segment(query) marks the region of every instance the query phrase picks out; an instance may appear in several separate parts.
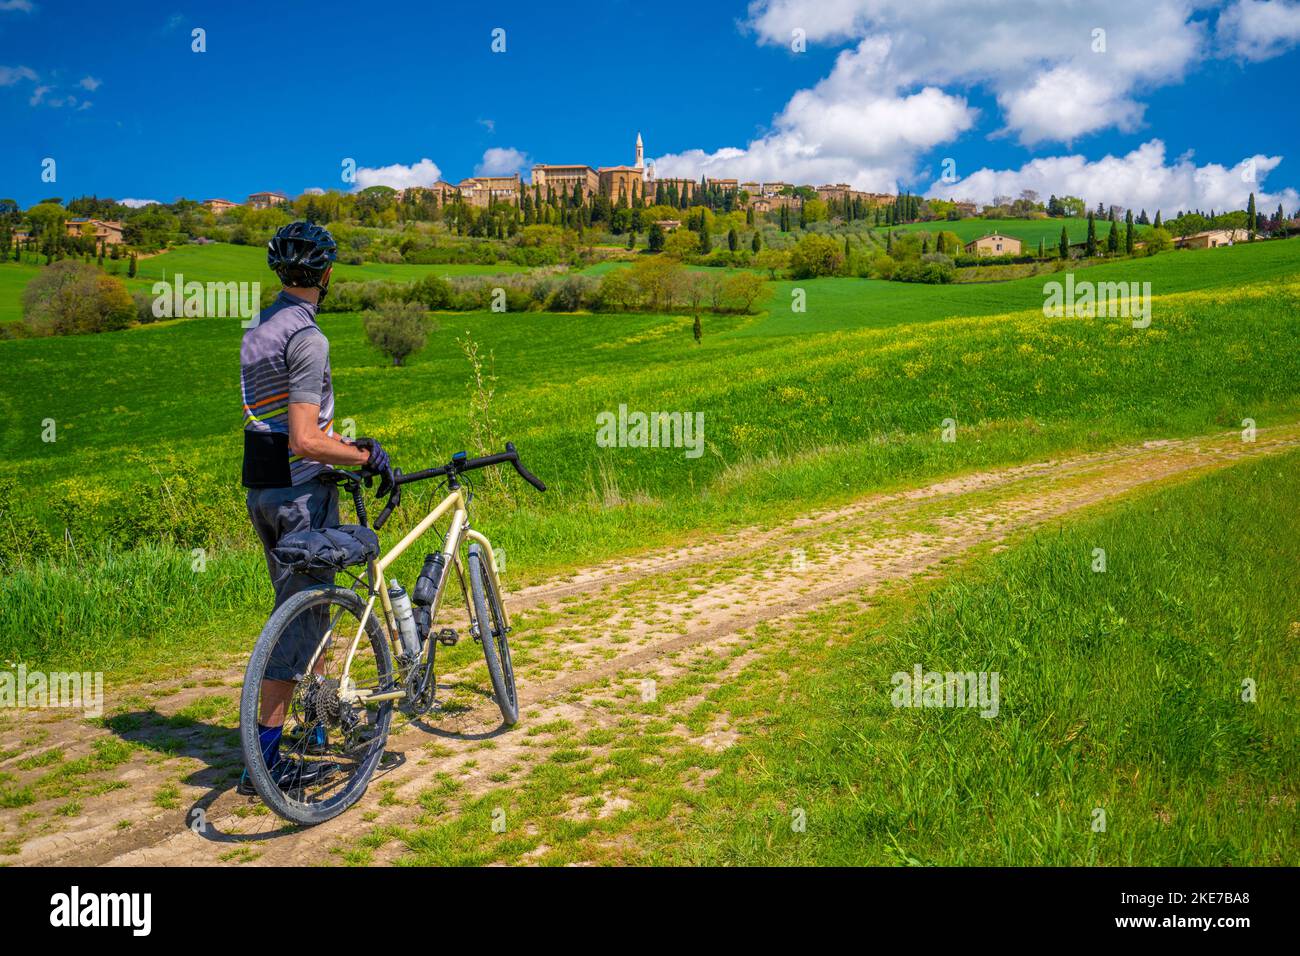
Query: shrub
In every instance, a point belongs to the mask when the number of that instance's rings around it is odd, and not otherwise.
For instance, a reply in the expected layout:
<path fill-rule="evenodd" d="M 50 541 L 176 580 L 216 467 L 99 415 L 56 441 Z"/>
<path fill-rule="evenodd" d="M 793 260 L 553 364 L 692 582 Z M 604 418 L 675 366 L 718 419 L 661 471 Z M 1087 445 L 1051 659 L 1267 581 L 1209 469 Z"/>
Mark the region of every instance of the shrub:
<path fill-rule="evenodd" d="M 24 318 L 34 335 L 62 335 L 88 333 L 125 328 L 136 316 L 136 306 L 121 279 L 100 272 L 92 265 L 67 258 L 52 264 L 38 273 L 28 284 L 23 294 Z"/>
<path fill-rule="evenodd" d="M 587 278 L 580 276 L 568 276 L 559 283 L 546 301 L 545 306 L 547 310 L 557 312 L 572 312 L 577 311 L 590 302 L 594 285 Z"/>
<path fill-rule="evenodd" d="M 404 359 L 425 346 L 429 329 L 424 309 L 417 303 L 389 299 L 381 303 L 378 308 L 366 311 L 362 316 L 364 328 L 368 339 L 378 350 L 392 359 L 394 367 L 402 365 Z"/>
<path fill-rule="evenodd" d="M 447 309 L 451 307 L 453 296 L 451 285 L 442 277 L 430 274 L 424 277 L 412 285 L 408 293 L 408 300 L 421 303 L 427 310 Z"/>
<path fill-rule="evenodd" d="M 843 269 L 844 257 L 841 244 L 831 237 L 814 234 L 807 234 L 800 239 L 791 254 L 790 267 L 792 277 L 797 279 L 836 275 Z"/>
<path fill-rule="evenodd" d="M 744 313 L 750 312 L 754 304 L 766 290 L 766 282 L 761 275 L 751 272 L 739 272 L 724 279 L 722 285 L 722 303 L 728 310 Z"/>

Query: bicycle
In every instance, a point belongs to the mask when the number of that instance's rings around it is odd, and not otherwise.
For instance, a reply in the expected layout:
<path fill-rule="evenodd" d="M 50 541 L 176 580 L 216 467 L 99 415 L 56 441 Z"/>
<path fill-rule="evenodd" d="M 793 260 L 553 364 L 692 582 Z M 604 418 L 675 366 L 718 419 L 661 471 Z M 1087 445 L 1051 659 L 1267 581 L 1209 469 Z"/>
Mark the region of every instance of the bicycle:
<path fill-rule="evenodd" d="M 460 451 L 445 465 L 408 474 L 395 470 L 392 490 L 370 531 L 379 532 L 400 504 L 402 486 L 441 477 L 448 495 L 380 558 L 377 535 L 354 531 L 368 528 L 362 474 L 328 467 L 320 476 L 350 491 L 359 524 L 341 529 L 375 543 L 366 556 L 364 580 L 345 566 L 332 565 L 317 576 L 321 584 L 296 593 L 272 614 L 257 641 L 245 672 L 240 711 L 240 734 L 246 769 L 255 791 L 274 812 L 293 823 L 315 825 L 343 813 L 362 796 L 381 761 L 396 704 L 415 717 L 425 714 L 435 702 L 435 648 L 459 642 L 455 628 L 433 628 L 452 569 L 458 574 L 473 637 L 482 645 L 495 701 L 507 726 L 518 720 L 518 699 L 508 641 L 510 625 L 501 601 L 496 561 L 490 541 L 470 526 L 468 506 L 473 497 L 462 488 L 468 472 L 506 463 L 540 492 L 547 486 L 523 466 L 513 444 L 507 443 L 505 452 L 472 459 Z M 385 570 L 442 518 L 451 515 L 440 550 L 428 554 L 415 588 L 416 600 L 385 581 Z M 283 718 L 278 758 L 269 767 L 258 732 L 259 722 L 273 723 L 275 717 Z M 333 583 L 336 572 L 352 576 L 352 587 Z"/>

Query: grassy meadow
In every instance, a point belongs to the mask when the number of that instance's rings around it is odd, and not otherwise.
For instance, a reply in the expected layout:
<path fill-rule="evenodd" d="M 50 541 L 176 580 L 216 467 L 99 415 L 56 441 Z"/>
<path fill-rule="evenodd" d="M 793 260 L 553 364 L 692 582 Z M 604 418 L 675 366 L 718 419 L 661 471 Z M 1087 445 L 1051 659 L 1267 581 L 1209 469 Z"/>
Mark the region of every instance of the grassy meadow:
<path fill-rule="evenodd" d="M 1159 488 L 1019 538 L 1003 553 L 976 552 L 938 580 L 913 580 L 865 602 L 841 600 L 778 627 L 760 626 L 755 660 L 720 685 L 709 679 L 729 658 L 693 668 L 653 702 L 628 703 L 631 714 L 607 729 L 571 723 L 530 727 L 546 751 L 522 776 L 447 810 L 462 783 L 452 774 L 438 774 L 417 801 L 423 812 L 410 827 L 377 828 L 343 855 L 346 863 L 367 864 L 381 847 L 403 865 L 479 865 L 527 858 L 545 866 L 584 861 L 686 865 L 847 865 L 1206 866 L 1295 865 L 1300 772 L 1295 717 L 1300 664 L 1292 650 L 1300 583 L 1292 572 L 1300 557 L 1300 451 Z M 927 671 L 997 671 L 999 710 L 988 720 L 976 709 L 894 707 L 894 673 L 911 673 L 918 663 Z M 732 746 L 710 748 L 699 737 L 719 720 L 742 731 Z M 509 837 L 485 841 L 483 829 L 497 807 L 512 821 Z M 1097 546 L 1109 554 L 1104 574 L 1091 567 Z M 1243 700 L 1244 680 L 1255 682 L 1255 700 Z M 685 743 L 673 724 L 683 723 L 695 738 Z"/>
<path fill-rule="evenodd" d="M 1296 863 L 1298 607 L 1300 603 L 1300 450 L 1160 485 L 964 553 L 940 570 L 755 627 L 750 648 L 684 667 L 654 702 L 620 698 L 603 722 L 524 720 L 518 731 L 537 758 L 485 775 L 471 797 L 457 777 L 434 765 L 408 819 L 338 849 L 340 863 L 631 862 L 685 864 L 830 864 L 1231 865 Z M 1045 318 L 1042 277 L 945 287 L 842 278 L 775 282 L 757 315 L 705 315 L 698 344 L 688 314 L 438 313 L 426 347 L 397 368 L 369 344 L 357 314 L 324 314 L 340 421 L 381 439 L 398 465 L 409 471 L 512 441 L 551 489 L 541 496 L 510 475 L 476 480 L 473 518 L 506 554 L 508 590 L 654 545 L 675 545 L 946 476 L 1143 442 L 1300 421 L 1300 239 L 1125 260 L 1078 270 L 1076 280 L 1152 283 L 1151 327 L 1136 330 L 1128 318 Z M 264 563 L 246 518 L 240 470 L 239 319 L 185 319 L 95 335 L 0 342 L 0 661 L 53 670 L 103 670 L 114 689 L 245 655 L 271 604 Z M 891 675 L 923 669 L 999 672 L 1000 715 L 891 707 Z M 619 409 L 703 414 L 704 453 L 597 446 L 597 415 Z M 259 248 L 190 246 L 141 261 L 136 287 L 178 272 L 193 280 L 268 280 Z M 520 614 L 517 662 L 530 667 L 548 653 L 547 624 L 586 611 L 581 603 Z M 340 266 L 340 278 L 398 278 L 503 271 L 494 266 Z M 39 266 L 0 264 L 0 320 L 19 317 L 21 289 Z M 743 553 L 675 582 L 695 594 L 757 560 Z M 490 414 L 472 416 L 469 340 L 485 360 Z M 413 486 L 384 540 L 407 529 L 436 490 Z M 941 499 L 910 517 L 878 519 L 898 536 L 949 512 Z M 467 667 L 480 652 L 468 640 L 439 654 L 439 670 Z M 482 822 L 499 806 L 511 815 L 510 834 L 485 841 Z M 726 748 L 702 745 L 717 721 L 740 731 Z M 393 570 L 408 587 L 424 551 L 415 547 Z M 46 540 L 44 556 L 7 559 L 5 549 Z M 654 578 L 627 584 L 620 601 L 667 585 Z M 1089 566 L 1096 547 L 1109 555 L 1105 574 Z M 1245 678 L 1259 688 L 1255 703 L 1240 700 Z M 956 441 L 939 440 L 946 419 L 956 422 Z M 807 311 L 790 310 L 794 290 L 806 294 Z M 420 762 L 445 756 L 433 740 Z"/>
<path fill-rule="evenodd" d="M 693 342 L 690 316 L 446 313 L 425 349 L 397 369 L 366 343 L 356 315 L 325 315 L 340 418 L 355 418 L 358 434 L 376 435 L 407 471 L 439 462 L 468 444 L 468 365 L 456 340 L 471 336 L 493 360 L 496 441 L 513 440 L 552 490 L 542 497 L 515 481 L 482 488 L 475 517 L 528 579 L 697 531 L 770 518 L 808 507 L 945 474 L 1128 442 L 1236 427 L 1248 416 L 1262 426 L 1300 416 L 1300 347 L 1295 334 L 1300 295 L 1300 240 L 1125 261 L 1088 272 L 1154 282 L 1152 328 L 1134 330 L 1126 319 L 1044 319 L 1039 282 L 950 290 L 979 293 L 956 318 L 927 298 L 948 288 L 847 280 L 809 282 L 809 311 L 795 319 L 770 310 L 756 317 L 705 317 L 703 343 Z M 0 658 L 52 664 L 123 666 L 156 657 L 173 661 L 241 647 L 262 613 L 263 571 L 244 515 L 239 472 L 238 320 L 173 321 L 103 335 L 0 342 L 6 375 L 0 394 L 0 481 L 11 478 L 23 493 L 6 502 L 10 515 L 31 515 L 55 540 L 56 560 L 28 562 L 0 580 Z M 689 460 L 681 449 L 598 448 L 594 441 L 596 416 L 622 404 L 633 410 L 703 412 L 706 442 L 703 456 Z M 174 543 L 128 550 L 90 546 L 123 521 L 146 529 L 161 521 Z M 192 547 L 202 545 L 211 555 L 203 576 L 190 570 Z M 959 423 L 956 443 L 937 440 L 946 417 Z M 897 306 L 877 311 L 869 302 L 880 288 Z M 57 441 L 42 441 L 44 420 L 56 421 Z M 408 516 L 432 490 L 408 496 Z"/>
<path fill-rule="evenodd" d="M 1026 253 L 1035 252 L 1041 239 L 1049 249 L 1054 249 L 1059 242 L 1061 230 L 1065 226 L 1071 242 L 1083 242 L 1087 236 L 1087 217 L 1076 218 L 1006 219 L 987 220 L 979 218 L 970 218 L 948 222 L 927 222 L 902 224 L 895 227 L 896 231 L 903 232 L 927 231 L 933 234 L 939 231 L 951 231 L 964 242 L 993 233 L 999 233 L 1020 239 L 1024 244 Z M 1098 235 L 1104 239 L 1110 227 L 1107 221 L 1097 220 Z"/>

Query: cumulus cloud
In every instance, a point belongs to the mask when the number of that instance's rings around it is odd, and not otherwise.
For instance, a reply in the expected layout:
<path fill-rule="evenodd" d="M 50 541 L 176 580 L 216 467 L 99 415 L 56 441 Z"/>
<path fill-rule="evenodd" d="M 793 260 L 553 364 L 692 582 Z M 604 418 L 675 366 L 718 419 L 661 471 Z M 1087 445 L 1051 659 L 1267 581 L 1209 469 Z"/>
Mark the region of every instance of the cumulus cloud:
<path fill-rule="evenodd" d="M 1048 140 L 1065 141 L 1109 127 L 1131 129 L 1141 119 L 1142 107 L 1132 98 L 1137 91 L 1177 82 L 1205 50 L 1205 24 L 1191 17 L 1198 5 L 1192 0 L 1095 0 L 1087 4 L 1064 4 L 1056 0 L 983 0 L 979 3 L 952 3 L 941 0 L 759 0 L 751 6 L 751 26 L 763 42 L 789 44 L 793 29 L 803 29 L 812 43 L 870 38 L 887 40 L 889 53 L 880 67 L 902 89 L 924 84 L 982 85 L 995 93 L 1010 132 L 1027 144 Z"/>
<path fill-rule="evenodd" d="M 772 131 L 742 147 L 727 147 L 710 153 L 698 149 L 656 158 L 655 166 L 658 177 L 695 177 L 710 175 L 760 180 L 782 178 L 800 181 L 849 182 L 863 189 L 891 190 L 898 179 L 912 176 L 918 156 L 936 145 L 950 141 L 971 127 L 978 112 L 964 100 L 930 85 L 914 91 L 904 90 L 888 67 L 892 44 L 887 38 L 868 38 L 838 56 L 833 71 L 813 88 L 798 91 L 773 121 Z"/>
<path fill-rule="evenodd" d="M 356 170 L 355 187 L 358 190 L 377 185 L 383 185 L 398 189 L 431 186 L 441 178 L 441 169 L 428 158 L 423 158 L 418 162 L 410 165 L 396 164 L 376 168 L 360 167 Z"/>
<path fill-rule="evenodd" d="M 480 162 L 476 166 L 474 170 L 474 176 L 507 176 L 523 170 L 530 163 L 527 155 L 521 151 L 513 148 L 494 147 L 485 151 Z"/>
<path fill-rule="evenodd" d="M 1165 143 L 1154 138 L 1123 156 L 1106 156 L 1093 162 L 1078 154 L 1035 159 L 1014 170 L 982 169 L 954 183 L 934 182 L 926 195 L 967 199 L 989 204 L 996 196 L 1018 197 L 1023 190 L 1035 190 L 1044 201 L 1049 194 L 1078 196 L 1092 209 L 1100 202 L 1138 210 L 1145 209 L 1152 215 L 1159 209 L 1168 217 L 1182 209 L 1221 210 L 1246 208 L 1249 194 L 1254 191 L 1259 208 L 1270 209 L 1281 203 L 1289 214 L 1300 202 L 1300 195 L 1292 187 L 1271 193 L 1263 190 L 1263 179 L 1282 162 L 1280 156 L 1249 155 L 1232 167 L 1212 163 L 1198 166 L 1189 155 L 1167 163 Z"/>
<path fill-rule="evenodd" d="M 99 88 L 102 84 L 102 80 L 89 75 L 87 75 L 80 80 L 78 85 L 88 91 L 93 92 Z"/>
<path fill-rule="evenodd" d="M 1216 30 L 1222 50 L 1228 54 L 1252 61 L 1268 59 L 1279 55 L 1300 42 L 1300 4 L 1289 0 L 1236 0 L 1219 17 Z"/>
<path fill-rule="evenodd" d="M 159 201 L 152 199 L 123 198 L 117 201 L 121 204 L 129 208 L 139 208 L 154 204 L 158 204 Z"/>

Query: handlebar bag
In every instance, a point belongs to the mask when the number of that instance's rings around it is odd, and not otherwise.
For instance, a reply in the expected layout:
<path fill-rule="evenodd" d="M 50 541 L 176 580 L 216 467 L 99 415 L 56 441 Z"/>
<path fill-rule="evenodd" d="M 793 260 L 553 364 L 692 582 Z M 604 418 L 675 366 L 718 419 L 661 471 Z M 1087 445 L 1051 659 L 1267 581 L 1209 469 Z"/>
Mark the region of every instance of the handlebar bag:
<path fill-rule="evenodd" d="M 284 536 L 272 551 L 272 555 L 278 563 L 296 573 L 336 570 L 367 562 L 379 556 L 379 540 L 373 529 L 360 525 L 346 524 L 335 528 L 311 529 L 293 532 Z"/>

